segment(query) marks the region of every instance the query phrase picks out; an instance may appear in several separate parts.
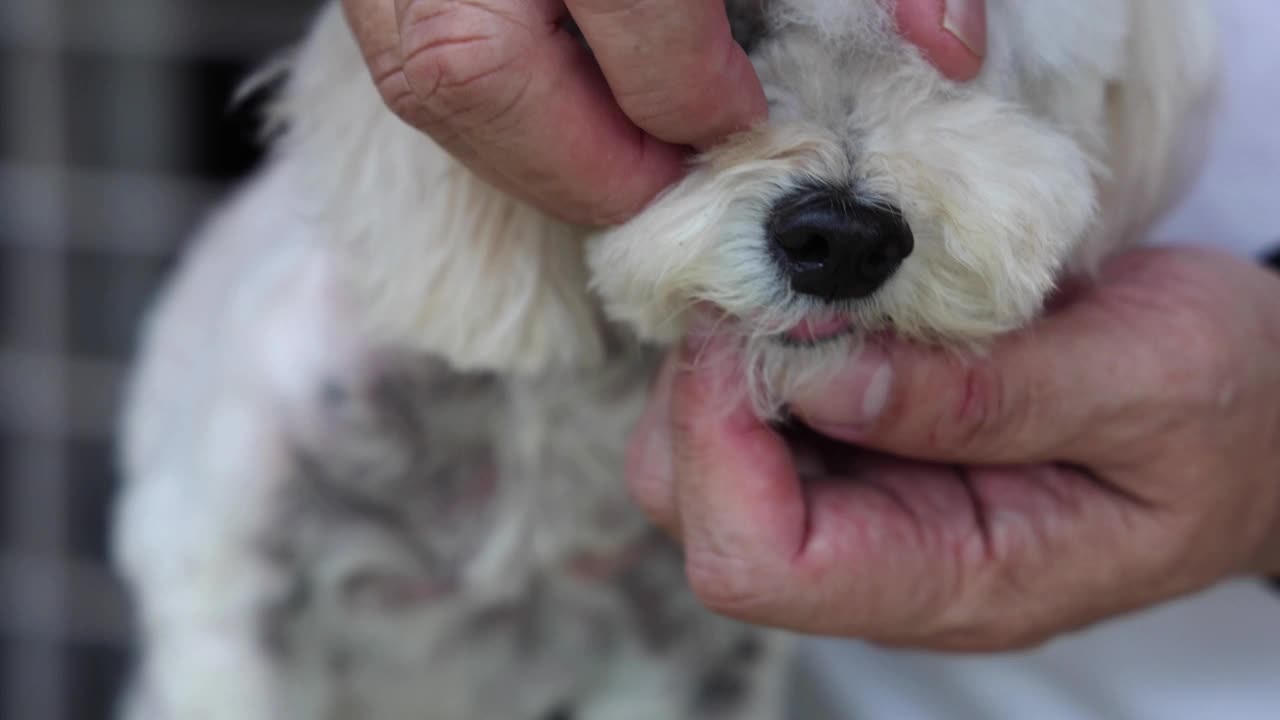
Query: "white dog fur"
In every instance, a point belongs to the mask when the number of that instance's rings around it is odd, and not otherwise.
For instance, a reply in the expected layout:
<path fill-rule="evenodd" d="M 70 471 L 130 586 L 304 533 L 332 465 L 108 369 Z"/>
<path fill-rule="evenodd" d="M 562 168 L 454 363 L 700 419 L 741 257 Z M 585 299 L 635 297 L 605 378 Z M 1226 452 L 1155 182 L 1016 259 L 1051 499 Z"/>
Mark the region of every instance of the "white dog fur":
<path fill-rule="evenodd" d="M 630 506 L 620 479 L 625 436 L 638 414 L 659 347 L 678 338 L 691 308 L 716 306 L 744 344 L 756 406 L 767 415 L 871 331 L 886 330 L 963 349 L 1032 321 L 1063 272 L 1084 271 L 1141 235 L 1181 187 L 1195 144 L 1186 140 L 1211 94 L 1215 55 L 1207 0 L 988 0 L 991 47 L 981 78 L 963 86 L 946 81 L 894 32 L 888 0 L 726 0 L 736 27 L 751 27 L 751 56 L 771 104 L 769 124 L 726 141 L 630 223 L 596 233 L 560 222 L 487 186 L 390 113 L 376 93 L 338 8 L 327 7 L 296 56 L 274 116 L 280 130 L 270 162 L 208 225 L 150 319 L 131 388 L 123 433 L 124 491 L 117 522 L 117 555 L 137 600 L 143 654 L 125 713 L 134 720 L 458 720 L 778 718 L 787 653 L 781 637 L 712 617 L 683 586 L 679 557 Z M 769 253 L 765 217 L 780 197 L 814 182 L 840 187 L 859 200 L 896 206 L 914 234 L 915 251 L 879 291 L 863 300 L 831 303 L 795 294 Z M 833 316 L 847 318 L 852 331 L 810 348 L 779 341 L 791 327 Z"/>

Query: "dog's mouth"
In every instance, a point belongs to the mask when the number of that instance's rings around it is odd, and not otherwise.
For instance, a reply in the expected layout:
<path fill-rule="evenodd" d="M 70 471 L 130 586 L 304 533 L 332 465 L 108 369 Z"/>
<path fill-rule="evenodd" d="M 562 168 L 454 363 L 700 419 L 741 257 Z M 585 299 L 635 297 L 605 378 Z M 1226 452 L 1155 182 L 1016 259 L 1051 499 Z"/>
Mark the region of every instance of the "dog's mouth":
<path fill-rule="evenodd" d="M 806 318 L 797 325 L 782 332 L 779 337 L 783 343 L 796 345 L 815 345 L 839 339 L 851 334 L 855 328 L 850 318 L 839 315 L 815 315 Z"/>
<path fill-rule="evenodd" d="M 762 338 L 782 346 L 802 348 L 813 347 L 835 342 L 855 334 L 859 328 L 854 319 L 848 315 L 831 311 L 815 311 L 805 316 L 797 323 L 788 327 L 781 325 L 775 320 L 766 316 L 755 318 L 750 316 L 732 315 L 720 310 L 708 310 L 714 315 L 728 321 L 746 336 Z"/>

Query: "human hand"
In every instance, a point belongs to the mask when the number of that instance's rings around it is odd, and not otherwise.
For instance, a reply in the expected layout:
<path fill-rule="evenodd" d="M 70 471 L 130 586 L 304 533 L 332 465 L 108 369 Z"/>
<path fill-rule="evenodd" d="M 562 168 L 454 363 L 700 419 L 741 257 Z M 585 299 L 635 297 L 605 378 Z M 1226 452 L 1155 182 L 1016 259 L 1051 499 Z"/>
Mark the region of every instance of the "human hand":
<path fill-rule="evenodd" d="M 733 42 L 722 0 L 343 0 L 343 5 L 383 99 L 405 121 L 428 134 L 472 170 L 499 187 L 568 220 L 594 224 L 613 224 L 629 217 L 683 173 L 689 147 L 703 148 L 764 118 L 767 109 L 761 86 L 744 52 Z M 946 20 L 939 0 L 899 0 L 897 14 L 903 34 L 946 74 L 961 81 L 976 76 L 985 47 L 985 3 L 981 0 L 951 0 L 951 20 Z M 570 13 L 593 49 L 594 58 L 573 39 L 560 22 Z"/>
<path fill-rule="evenodd" d="M 628 464 L 628 486 L 654 519 L 683 541 L 690 584 L 708 607 L 742 620 L 821 634 L 856 636 L 885 644 L 967 651 L 1019 648 L 1095 621 L 1192 592 L 1233 575 L 1280 573 L 1280 280 L 1267 270 L 1228 257 L 1192 250 L 1146 250 L 1117 258 L 1106 267 L 1101 284 L 1070 293 L 1035 327 L 996 341 L 990 355 L 967 366 L 942 352 L 886 340 L 792 406 L 794 415 L 833 441 L 789 443 L 743 406 L 724 412 L 738 377 L 732 363 L 694 361 L 724 356 L 698 344 L 669 365 L 635 437 Z M 820 466 L 801 478 L 796 465 Z M 807 445 L 807 461 L 794 450 Z"/>

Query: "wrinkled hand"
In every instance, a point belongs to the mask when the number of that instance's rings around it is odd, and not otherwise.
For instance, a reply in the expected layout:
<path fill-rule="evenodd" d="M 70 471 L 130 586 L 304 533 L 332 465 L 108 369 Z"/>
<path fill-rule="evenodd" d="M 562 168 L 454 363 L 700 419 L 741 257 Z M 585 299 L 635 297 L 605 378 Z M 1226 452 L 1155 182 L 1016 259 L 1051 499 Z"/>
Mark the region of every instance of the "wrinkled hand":
<path fill-rule="evenodd" d="M 745 54 L 732 40 L 722 0 L 342 0 L 382 98 L 402 119 L 427 133 L 471 169 L 503 189 L 523 197 L 570 221 L 605 224 L 628 218 L 682 174 L 689 147 L 704 148 L 766 116 L 764 93 Z M 951 0 L 952 14 L 946 21 L 939 0 L 898 0 L 898 19 L 904 35 L 947 75 L 964 80 L 977 73 L 985 46 L 985 10 L 983 0 Z M 593 49 L 594 59 L 570 36 L 560 22 L 570 13 Z"/>
<path fill-rule="evenodd" d="M 988 650 L 1021 647 L 1094 621 L 1189 593 L 1232 575 L 1280 572 L 1280 280 L 1267 270 L 1227 257 L 1191 250 L 1146 250 L 1115 259 L 1097 287 L 1077 288 L 1034 328 L 999 340 L 988 357 L 966 365 L 941 352 L 891 341 L 882 342 L 792 407 L 794 414 L 835 442 L 791 443 L 742 407 L 725 414 L 726 389 L 739 381 L 731 364 L 694 361 L 725 354 L 687 349 L 663 374 L 652 405 L 633 442 L 628 475 L 633 494 L 657 522 L 683 540 L 691 585 L 709 607 L 740 619 L 802 631 L 863 637 L 881 643 L 950 650 Z M 801 479 L 793 448 L 805 444 L 819 457 Z"/>

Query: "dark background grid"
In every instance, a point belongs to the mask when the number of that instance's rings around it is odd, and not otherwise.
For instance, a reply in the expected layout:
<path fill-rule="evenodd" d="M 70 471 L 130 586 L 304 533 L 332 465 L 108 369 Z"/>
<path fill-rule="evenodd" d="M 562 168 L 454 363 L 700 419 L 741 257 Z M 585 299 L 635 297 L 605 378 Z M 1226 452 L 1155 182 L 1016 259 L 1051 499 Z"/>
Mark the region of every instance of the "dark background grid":
<path fill-rule="evenodd" d="M 110 503 L 116 485 L 112 433 L 122 379 L 142 312 L 188 235 L 229 184 L 258 162 L 252 110 L 232 110 L 228 100 L 247 74 L 299 37 L 319 0 L 0 0 L 0 720 L 95 720 L 109 717 L 129 665 L 129 613 L 105 557 Z"/>

